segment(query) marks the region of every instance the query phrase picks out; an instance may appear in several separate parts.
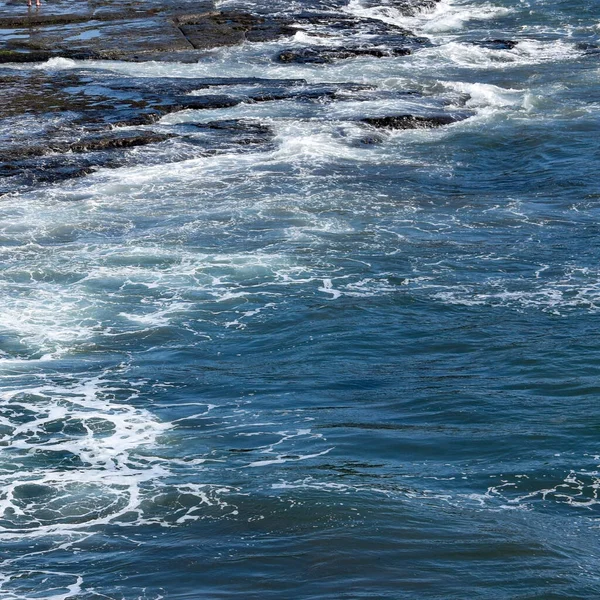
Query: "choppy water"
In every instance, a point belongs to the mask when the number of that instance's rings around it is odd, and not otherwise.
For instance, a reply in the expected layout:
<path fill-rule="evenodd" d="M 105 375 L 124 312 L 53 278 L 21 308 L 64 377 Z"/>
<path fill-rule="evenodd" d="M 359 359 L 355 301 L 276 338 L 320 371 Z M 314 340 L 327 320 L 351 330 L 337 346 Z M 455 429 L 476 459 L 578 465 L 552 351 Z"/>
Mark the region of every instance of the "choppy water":
<path fill-rule="evenodd" d="M 133 77 L 256 76 L 370 84 L 378 89 L 375 99 L 314 103 L 289 100 L 169 115 L 152 128 L 160 131 L 218 119 L 243 118 L 270 125 L 277 135 L 267 150 L 181 160 L 176 141 L 148 154 L 148 165 L 100 171 L 85 178 L 4 197 L 0 204 L 0 445 L 0 597 L 9 599 L 308 598 L 597 598 L 600 593 L 600 452 L 598 312 L 600 308 L 599 57 L 578 45 L 600 42 L 600 5 L 592 0 L 444 0 L 435 11 L 408 18 L 389 7 L 353 0 L 344 10 L 403 24 L 435 42 L 409 57 L 351 59 L 331 65 L 279 65 L 271 55 L 305 38 L 216 51 L 196 65 L 54 61 L 27 69 L 104 69 Z M 359 144 L 364 129 L 352 119 L 441 101 L 451 110 L 471 110 L 472 118 L 442 129 L 384 132 L 381 144 Z M 520 41 L 512 50 L 488 49 L 470 42 L 498 38 Z M 419 91 L 406 99 L 388 92 Z"/>

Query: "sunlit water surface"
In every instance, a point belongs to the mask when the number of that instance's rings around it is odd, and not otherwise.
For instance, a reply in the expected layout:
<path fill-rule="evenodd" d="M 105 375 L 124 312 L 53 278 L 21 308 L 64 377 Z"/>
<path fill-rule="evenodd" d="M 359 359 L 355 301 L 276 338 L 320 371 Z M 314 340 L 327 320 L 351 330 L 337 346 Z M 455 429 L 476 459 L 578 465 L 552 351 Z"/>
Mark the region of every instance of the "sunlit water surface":
<path fill-rule="evenodd" d="M 321 104 L 283 101 L 171 114 L 152 127 L 157 130 L 219 119 L 254 119 L 273 128 L 276 140 L 267 150 L 181 160 L 174 141 L 152 165 L 103 170 L 84 178 L 2 198 L 0 205 L 0 560 L 0 598 L 23 600 L 203 598 L 399 598 L 590 599 L 599 597 L 600 375 L 598 323 L 600 304 L 599 189 L 600 55 L 580 48 L 600 40 L 600 6 L 592 0 L 444 0 L 436 11 L 407 18 L 392 9 L 352 0 L 345 10 L 409 27 L 435 43 L 409 57 L 352 59 L 329 65 L 282 65 L 271 60 L 276 51 L 306 38 L 216 51 L 195 65 L 54 61 L 25 69 L 106 69 L 133 77 L 253 76 L 371 84 L 383 91 L 412 90 L 474 114 L 471 118 L 442 129 L 384 132 L 380 144 L 358 144 L 365 130 L 354 119 L 398 112 L 397 99 Z M 520 41 L 512 50 L 483 48 L 471 41 L 502 38 Z"/>

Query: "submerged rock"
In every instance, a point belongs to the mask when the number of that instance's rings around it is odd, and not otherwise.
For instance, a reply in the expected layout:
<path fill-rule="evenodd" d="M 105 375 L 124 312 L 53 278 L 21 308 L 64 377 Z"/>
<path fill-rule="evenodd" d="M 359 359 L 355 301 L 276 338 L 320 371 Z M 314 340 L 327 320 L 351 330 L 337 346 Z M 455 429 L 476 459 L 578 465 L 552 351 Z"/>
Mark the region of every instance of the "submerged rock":
<path fill-rule="evenodd" d="M 399 101 L 405 96 L 414 98 L 415 92 L 392 92 L 357 83 L 308 83 L 301 79 L 263 79 L 250 77 L 172 78 L 127 77 L 107 71 L 79 69 L 57 71 L 4 69 L 0 81 L 4 102 L 0 107 L 0 131 L 4 131 L 4 149 L 0 163 L 0 174 L 4 179 L 0 188 L 2 192 L 87 174 L 100 167 L 114 167 L 126 164 L 152 164 L 167 152 L 173 161 L 225 152 L 262 151 L 273 147 L 274 135 L 270 127 L 252 120 L 228 119 L 197 123 L 190 122 L 191 114 L 182 122 L 150 129 L 120 130 L 117 126 L 141 126 L 155 123 L 167 114 L 185 109 L 204 110 L 225 110 L 239 105 L 283 100 L 298 103 L 298 110 L 310 117 L 312 109 L 307 104 L 350 100 L 356 102 L 376 100 Z M 363 123 L 379 129 L 400 129 L 442 126 L 467 117 L 461 114 L 440 113 L 425 116 L 408 114 L 363 118 Z M 16 118 L 29 119 L 30 125 L 15 131 L 11 124 Z M 367 134 L 360 144 L 376 144 L 384 138 L 374 134 Z M 160 152 L 152 149 L 156 143 L 168 143 Z M 144 146 L 148 149 L 138 152 L 126 152 L 131 148 Z M 32 137 L 30 126 L 37 132 Z"/>
<path fill-rule="evenodd" d="M 273 132 L 269 126 L 258 122 L 240 119 L 229 119 L 231 120 L 213 121 L 205 123 L 198 123 L 194 124 L 195 127 L 203 129 L 218 130 L 240 132 L 272 136 Z"/>
<path fill-rule="evenodd" d="M 600 54 L 600 45 L 593 43 L 585 42 L 583 43 L 578 43 L 576 46 L 577 50 L 584 52 L 587 55 Z"/>
<path fill-rule="evenodd" d="M 379 144 L 383 142 L 385 138 L 380 135 L 367 135 L 369 136 L 364 136 L 362 137 L 358 140 L 359 144 L 364 145 L 375 145 Z"/>
<path fill-rule="evenodd" d="M 213 138 L 211 142 L 214 148 L 215 138 L 218 138 L 220 149 L 226 150 L 231 147 L 240 146 L 253 146 L 271 143 L 274 137 L 274 131 L 268 126 L 258 122 L 236 119 L 231 120 L 213 121 L 206 123 L 197 123 L 193 125 L 195 129 L 206 132 Z"/>
<path fill-rule="evenodd" d="M 93 172 L 99 167 L 120 166 L 124 161 L 113 153 L 131 148 L 155 144 L 171 139 L 174 135 L 147 131 L 126 131 L 108 131 L 100 134 L 88 135 L 74 141 L 62 139 L 36 140 L 35 144 L 17 146 L 13 144 L 2 155 L 0 159 L 0 194 L 41 183 L 51 183 L 87 175 Z"/>
<path fill-rule="evenodd" d="M 61 156 L 46 157 L 42 160 L 26 160 L 15 163 L 0 163 L 0 199 L 3 195 L 13 192 L 23 190 L 41 183 L 52 183 L 85 176 L 94 172 L 97 167 L 92 161 L 67 159 Z"/>
<path fill-rule="evenodd" d="M 512 50 L 518 45 L 518 41 L 501 39 L 494 39 L 490 40 L 486 40 L 471 42 L 475 45 L 486 48 L 494 50 Z"/>

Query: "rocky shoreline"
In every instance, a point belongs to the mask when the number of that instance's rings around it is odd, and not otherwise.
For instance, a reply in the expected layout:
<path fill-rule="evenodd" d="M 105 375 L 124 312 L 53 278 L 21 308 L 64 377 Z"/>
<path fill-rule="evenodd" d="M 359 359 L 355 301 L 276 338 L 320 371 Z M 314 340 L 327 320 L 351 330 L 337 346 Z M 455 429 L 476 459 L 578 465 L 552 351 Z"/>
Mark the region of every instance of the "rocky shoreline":
<path fill-rule="evenodd" d="M 147 154 L 129 152 L 130 148 L 171 143 L 173 138 L 185 141 L 182 159 L 223 152 L 256 150 L 273 142 L 268 126 L 234 120 L 161 131 L 147 127 L 169 113 L 190 109 L 214 109 L 281 100 L 324 103 L 348 100 L 372 100 L 383 92 L 357 83 L 313 84 L 297 79 L 124 77 L 107 70 L 79 68 L 57 70 L 22 68 L 23 63 L 41 62 L 59 58 L 108 60 L 197 62 L 214 48 L 279 40 L 291 40 L 297 32 L 316 32 L 322 37 L 347 31 L 348 42 L 342 46 L 304 45 L 276 51 L 270 59 L 281 64 L 327 64 L 363 56 L 376 57 L 404 56 L 430 45 L 427 39 L 377 19 L 361 18 L 314 3 L 299 10 L 269 15 L 259 10 L 251 13 L 245 5 L 231 9 L 218 8 L 211 0 L 173 2 L 158 0 L 154 2 L 64 2 L 28 9 L 25 3 L 6 3 L 0 11 L 0 88 L 4 101 L 0 107 L 1 138 L 0 195 L 23 190 L 35 185 L 85 175 L 101 167 L 113 167 L 152 160 Z M 373 144 L 380 139 L 372 130 L 443 126 L 468 117 L 468 111 L 447 112 L 441 102 L 424 114 L 365 115 L 360 121 L 366 132 L 360 143 Z M 434 8 L 438 0 L 390 0 L 388 4 L 407 13 Z M 27 125 L 28 120 L 36 123 L 35 132 Z M 205 133 L 198 139 L 198 127 Z"/>

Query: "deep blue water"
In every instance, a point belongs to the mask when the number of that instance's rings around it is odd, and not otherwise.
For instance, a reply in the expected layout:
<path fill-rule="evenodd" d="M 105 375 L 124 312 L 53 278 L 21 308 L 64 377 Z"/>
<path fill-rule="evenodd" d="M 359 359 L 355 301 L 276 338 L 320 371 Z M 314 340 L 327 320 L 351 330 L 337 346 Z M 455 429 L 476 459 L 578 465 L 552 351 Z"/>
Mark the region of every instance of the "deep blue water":
<path fill-rule="evenodd" d="M 348 10 L 403 23 L 435 43 L 410 57 L 350 59 L 333 65 L 280 65 L 272 61 L 273 51 L 305 39 L 219 50 L 196 65 L 54 61 L 34 67 L 51 70 L 105 69 L 132 77 L 260 76 L 374 84 L 380 99 L 320 104 L 286 101 L 171 114 L 152 128 L 161 131 L 216 119 L 255 119 L 276 129 L 275 146 L 263 151 L 182 160 L 176 143 L 148 156 L 148 165 L 103 170 L 84 178 L 5 197 L 0 202 L 0 482 L 0 598 L 25 600 L 202 598 L 591 599 L 600 596 L 600 378 L 599 313 L 600 307 L 599 54 L 578 45 L 600 43 L 600 4 L 593 1 L 451 0 L 434 12 L 413 18 L 353 2 Z M 384 132 L 380 144 L 360 145 L 364 130 L 352 118 L 401 112 L 409 101 L 421 106 L 441 100 L 451 110 L 470 110 L 473 117 L 442 129 Z M 485 49 L 470 42 L 497 38 L 520 41 L 512 50 Z M 383 93 L 401 89 L 420 92 L 403 100 Z"/>

